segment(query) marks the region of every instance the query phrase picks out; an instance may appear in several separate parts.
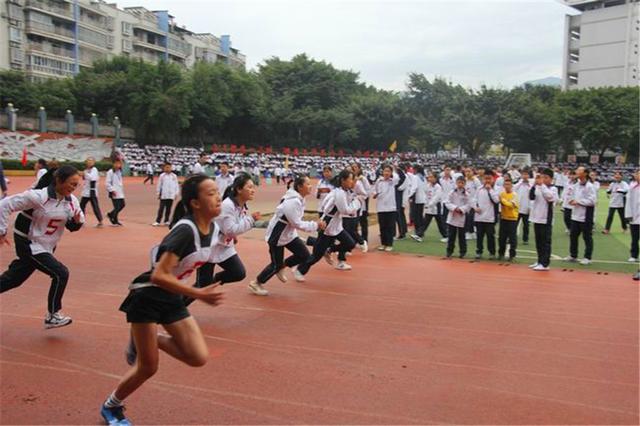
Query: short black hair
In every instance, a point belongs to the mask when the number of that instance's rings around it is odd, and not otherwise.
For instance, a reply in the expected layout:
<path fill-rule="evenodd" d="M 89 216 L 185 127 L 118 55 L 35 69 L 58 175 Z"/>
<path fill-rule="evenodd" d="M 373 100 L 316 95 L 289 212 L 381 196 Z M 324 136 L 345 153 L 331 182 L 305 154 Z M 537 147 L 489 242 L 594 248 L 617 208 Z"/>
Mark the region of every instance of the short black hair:
<path fill-rule="evenodd" d="M 542 175 L 545 175 L 550 177 L 551 178 L 555 177 L 554 176 L 554 171 L 550 168 L 544 168 L 541 172 Z"/>

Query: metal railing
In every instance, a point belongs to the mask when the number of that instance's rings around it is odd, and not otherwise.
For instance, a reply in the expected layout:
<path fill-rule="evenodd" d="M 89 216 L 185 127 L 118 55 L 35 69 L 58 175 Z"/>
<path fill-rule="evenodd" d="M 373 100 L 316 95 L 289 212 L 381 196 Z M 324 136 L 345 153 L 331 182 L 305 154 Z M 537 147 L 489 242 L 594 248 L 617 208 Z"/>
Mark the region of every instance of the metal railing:
<path fill-rule="evenodd" d="M 29 71 L 39 72 L 54 75 L 65 77 L 68 77 L 73 75 L 72 71 L 65 70 L 58 68 L 40 65 L 36 65 L 28 64 L 26 66 L 26 70 Z"/>
<path fill-rule="evenodd" d="M 31 30 L 39 31 L 58 35 L 72 39 L 75 37 L 72 31 L 67 29 L 64 27 L 51 24 L 46 24 L 38 22 L 31 20 L 26 20 L 25 26 L 28 33 Z"/>
<path fill-rule="evenodd" d="M 31 42 L 27 45 L 27 49 L 36 51 L 40 52 L 49 53 L 54 55 L 61 56 L 69 58 L 74 58 L 73 51 L 59 47 L 44 43 L 37 43 Z"/>
<path fill-rule="evenodd" d="M 30 7 L 37 8 L 41 10 L 47 11 L 61 15 L 66 17 L 73 18 L 73 12 L 70 8 L 66 8 L 62 7 L 56 3 L 50 1 L 42 0 L 26 0 L 25 7 Z"/>

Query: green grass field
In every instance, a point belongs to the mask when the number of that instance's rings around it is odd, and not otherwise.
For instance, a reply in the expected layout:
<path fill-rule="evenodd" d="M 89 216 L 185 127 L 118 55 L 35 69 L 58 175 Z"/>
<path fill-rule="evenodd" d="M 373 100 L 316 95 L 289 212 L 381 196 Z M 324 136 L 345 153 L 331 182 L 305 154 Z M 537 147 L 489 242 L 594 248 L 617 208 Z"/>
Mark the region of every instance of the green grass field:
<path fill-rule="evenodd" d="M 632 273 L 638 270 L 638 265 L 628 262 L 631 237 L 629 232 L 623 234 L 618 216 L 615 216 L 610 235 L 605 235 L 601 233 L 604 228 L 608 211 L 608 201 L 605 191 L 601 189 L 596 212 L 596 224 L 593 237 L 594 243 L 593 263 L 588 266 L 583 266 L 577 263 L 570 263 L 560 260 L 569 254 L 569 237 L 565 232 L 561 209 L 558 207 L 554 213 L 554 221 L 552 245 L 552 256 L 551 267 L 560 268 L 570 268 L 576 270 L 606 271 Z M 408 237 L 405 241 L 394 241 L 394 250 L 401 252 L 434 256 L 444 256 L 446 243 L 442 243 L 436 226 L 433 221 L 421 244 Z M 530 232 L 529 245 L 523 245 L 519 234 L 516 263 L 529 264 L 536 260 L 535 241 L 533 234 L 533 225 L 530 223 Z M 468 242 L 467 259 L 474 259 L 476 244 L 473 239 Z M 584 243 L 581 237 L 579 244 L 579 258 L 583 257 Z M 498 224 L 496 225 L 496 249 L 497 247 Z M 484 258 L 488 257 L 485 243 Z M 409 234 L 414 231 L 410 229 Z"/>

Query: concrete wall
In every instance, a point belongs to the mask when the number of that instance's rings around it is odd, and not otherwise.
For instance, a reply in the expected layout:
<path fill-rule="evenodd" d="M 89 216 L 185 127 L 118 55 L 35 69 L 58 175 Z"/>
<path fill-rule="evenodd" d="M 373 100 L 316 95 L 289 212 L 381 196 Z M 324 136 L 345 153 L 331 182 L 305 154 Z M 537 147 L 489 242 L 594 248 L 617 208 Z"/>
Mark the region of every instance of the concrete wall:
<path fill-rule="evenodd" d="M 37 119 L 18 115 L 17 126 L 17 130 L 38 131 L 38 124 Z M 51 119 L 47 119 L 47 132 L 67 133 L 67 124 L 65 120 Z M 75 134 L 80 135 L 91 135 L 91 125 L 87 122 L 75 122 Z M 115 137 L 115 128 L 111 125 L 100 125 L 98 128 L 98 136 L 111 138 Z M 122 127 L 120 134 L 122 139 L 135 139 L 135 133 L 132 128 Z M 6 114 L 0 114 L 0 128 L 8 129 L 8 120 Z"/>

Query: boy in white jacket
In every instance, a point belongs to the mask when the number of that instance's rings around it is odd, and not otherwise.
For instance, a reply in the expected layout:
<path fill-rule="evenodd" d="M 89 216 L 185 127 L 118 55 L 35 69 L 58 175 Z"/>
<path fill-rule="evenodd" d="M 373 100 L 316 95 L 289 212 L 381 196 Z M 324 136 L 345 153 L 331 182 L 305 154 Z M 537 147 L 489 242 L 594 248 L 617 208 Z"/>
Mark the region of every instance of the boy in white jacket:
<path fill-rule="evenodd" d="M 462 258 L 466 255 L 467 245 L 464 231 L 465 225 L 466 214 L 470 209 L 471 200 L 465 188 L 465 178 L 461 176 L 456 179 L 456 187 L 446 198 L 445 204 L 448 210 L 447 225 L 448 223 L 448 240 L 446 252 L 447 259 L 451 257 L 455 248 L 455 240 L 457 234 L 460 247 L 459 252 L 459 257 Z"/>
<path fill-rule="evenodd" d="M 169 218 L 174 200 L 179 192 L 179 186 L 177 176 L 176 174 L 172 172 L 172 164 L 166 161 L 163 165 L 163 172 L 159 178 L 156 191 L 160 202 L 155 222 L 151 225 L 156 226 L 169 225 Z M 164 222 L 161 221 L 164 211 Z"/>
<path fill-rule="evenodd" d="M 122 160 L 117 159 L 113 161 L 112 168 L 107 172 L 106 179 L 106 188 L 113 205 L 113 210 L 107 213 L 107 216 L 113 226 L 122 226 L 118 218 L 119 212 L 123 210 L 125 206 L 125 198 L 123 186 L 122 167 Z"/>
<path fill-rule="evenodd" d="M 629 222 L 631 230 L 631 245 L 629 262 L 638 262 L 639 256 L 640 223 L 640 170 L 637 170 L 634 176 L 635 180 L 629 185 L 629 190 L 627 194 L 627 200 L 625 208 L 625 216 Z"/>

